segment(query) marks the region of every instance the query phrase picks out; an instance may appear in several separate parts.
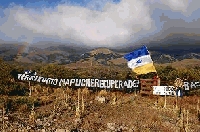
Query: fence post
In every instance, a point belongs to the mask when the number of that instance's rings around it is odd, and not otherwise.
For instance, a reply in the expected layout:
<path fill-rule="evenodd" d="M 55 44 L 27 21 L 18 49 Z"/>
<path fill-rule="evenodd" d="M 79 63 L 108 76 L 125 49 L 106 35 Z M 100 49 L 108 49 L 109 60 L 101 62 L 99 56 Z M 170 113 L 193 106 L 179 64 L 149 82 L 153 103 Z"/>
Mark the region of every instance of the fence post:
<path fill-rule="evenodd" d="M 185 125 L 184 120 L 186 113 L 185 115 L 186 112 L 185 107 L 182 114 L 183 121 L 183 125 L 182 123 L 184 129 L 185 129 Z"/>
<path fill-rule="evenodd" d="M 4 115 L 4 111 L 5 111 L 3 106 L 2 112 L 3 111 L 2 115 L 3 127 L 3 132 L 5 132 L 5 126 Z"/>
<path fill-rule="evenodd" d="M 176 109 L 178 109 L 178 95 L 176 95 Z"/>
<path fill-rule="evenodd" d="M 198 98 L 197 107 L 197 115 L 199 111 L 199 100 Z"/>
<path fill-rule="evenodd" d="M 165 90 L 165 101 L 164 108 L 166 108 L 166 87 Z"/>
<path fill-rule="evenodd" d="M 82 113 L 84 113 L 84 107 L 85 109 L 84 105 L 85 107 L 84 102 L 83 91 L 82 93 Z"/>
<path fill-rule="evenodd" d="M 78 102 L 77 100 L 78 103 L 76 109 L 76 117 L 80 118 L 80 108 L 79 104 L 80 94 L 80 89 L 78 89 Z"/>
<path fill-rule="evenodd" d="M 189 125 L 188 117 L 189 111 L 187 109 L 187 120 L 186 131 L 188 131 Z"/>
<path fill-rule="evenodd" d="M 134 88 L 135 94 L 135 96 L 137 96 L 136 87 Z"/>
<path fill-rule="evenodd" d="M 32 90 L 31 85 L 29 80 L 29 96 L 31 96 L 32 92 Z"/>

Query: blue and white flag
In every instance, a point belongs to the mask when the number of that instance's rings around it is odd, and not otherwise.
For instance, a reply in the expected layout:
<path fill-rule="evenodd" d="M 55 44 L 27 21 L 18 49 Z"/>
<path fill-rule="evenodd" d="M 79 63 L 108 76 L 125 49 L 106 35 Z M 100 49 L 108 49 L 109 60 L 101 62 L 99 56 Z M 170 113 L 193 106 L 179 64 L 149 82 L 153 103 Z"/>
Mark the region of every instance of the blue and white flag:
<path fill-rule="evenodd" d="M 132 52 L 125 55 L 124 56 L 125 59 L 128 60 L 127 65 L 128 63 L 128 67 L 132 69 L 136 74 L 145 74 L 151 72 L 156 72 L 156 70 L 153 64 L 153 62 L 149 53 L 146 46 L 142 46 L 142 47 Z"/>

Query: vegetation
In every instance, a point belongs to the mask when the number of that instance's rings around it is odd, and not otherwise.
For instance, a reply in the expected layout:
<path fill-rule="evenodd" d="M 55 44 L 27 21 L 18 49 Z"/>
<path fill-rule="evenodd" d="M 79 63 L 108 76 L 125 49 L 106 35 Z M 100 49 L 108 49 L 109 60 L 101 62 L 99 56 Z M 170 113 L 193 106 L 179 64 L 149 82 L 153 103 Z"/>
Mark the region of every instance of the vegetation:
<path fill-rule="evenodd" d="M 31 69 L 36 71 L 38 75 L 40 75 L 44 77 L 58 78 L 98 78 L 115 79 L 119 79 L 123 80 L 126 79 L 126 76 L 128 72 L 131 72 L 131 77 L 135 78 L 135 73 L 134 73 L 129 69 L 125 67 L 126 68 L 121 68 L 113 65 L 111 66 L 90 66 L 87 68 L 82 68 L 80 67 L 75 69 L 66 67 L 65 65 L 47 64 L 42 64 L 44 65 L 38 64 L 30 65 L 26 64 L 8 63 L 2 60 L 0 60 L 0 94 L 3 95 L 13 95 L 11 96 L 18 95 L 27 95 L 28 90 L 28 82 L 20 82 L 16 79 L 17 74 L 14 75 L 16 81 L 13 81 L 13 74 L 12 72 L 22 73 L 25 71 L 23 70 Z M 169 81 L 173 82 L 177 77 L 184 78 L 185 76 L 189 80 L 199 81 L 200 79 L 200 67 L 190 68 L 175 68 L 171 66 L 156 66 L 157 72 L 157 73 L 161 79 L 161 81 Z M 139 77 L 144 78 L 151 78 L 156 74 L 154 73 L 150 73 L 148 74 L 142 75 Z M 35 82 L 32 84 L 36 84 Z M 45 84 L 40 84 L 43 85 Z"/>
<path fill-rule="evenodd" d="M 31 69 L 36 71 L 38 75 L 45 77 L 58 78 L 84 78 L 117 79 L 125 80 L 127 73 L 131 72 L 131 77 L 135 78 L 135 73 L 126 67 L 118 67 L 114 65 L 106 66 L 99 66 L 95 65 L 84 68 L 80 66 L 73 68 L 67 67 L 66 65 L 44 64 L 27 64 L 11 63 L 0 60 L 0 106 L 5 108 L 6 111 L 17 112 L 27 117 L 35 107 L 37 108 L 35 118 L 40 119 L 47 118 L 51 121 L 56 119 L 55 114 L 57 112 L 57 116 L 62 115 L 57 119 L 61 119 L 61 123 L 59 125 L 67 121 L 72 121 L 66 126 L 70 126 L 73 122 L 72 119 L 79 117 L 84 122 L 75 127 L 80 127 L 94 131 L 101 131 L 97 128 L 102 128 L 102 130 L 110 125 L 114 122 L 125 130 L 127 126 L 135 130 L 154 131 L 164 131 L 169 129 L 173 131 L 187 128 L 194 131 L 200 128 L 197 124 L 200 119 L 199 108 L 199 100 L 198 96 L 200 93 L 197 89 L 191 92 L 192 98 L 187 97 L 179 100 L 178 109 L 175 109 L 175 98 L 171 97 L 167 98 L 167 105 L 165 105 L 164 97 L 144 97 L 136 96 L 132 93 L 127 95 L 121 92 L 110 92 L 103 90 L 97 93 L 93 93 L 86 88 L 81 90 L 74 90 L 65 87 L 62 89 L 57 86 L 46 85 L 43 83 L 39 84 L 36 82 L 32 82 L 30 87 L 28 81 L 19 81 L 17 78 L 17 73 L 23 73 L 24 70 Z M 188 68 L 183 68 L 168 66 L 156 66 L 157 72 L 162 81 L 166 81 L 173 82 L 178 77 L 182 78 L 187 77 L 189 81 L 200 81 L 200 67 Z M 156 73 L 148 73 L 150 74 L 141 75 L 140 78 L 152 78 Z M 16 117 L 16 113 L 10 115 L 13 119 L 11 120 L 19 120 L 20 118 Z M 187 113 L 183 109 L 184 107 L 189 113 L 190 119 L 182 118 L 182 116 L 187 117 Z M 33 93 L 29 97 L 29 88 L 32 88 Z M 184 121 L 186 125 L 180 123 L 179 119 Z M 126 117 L 131 117 L 133 120 L 128 121 Z M 106 122 L 108 124 L 103 124 L 102 122 Z M 98 103 L 99 99 L 102 103 Z M 168 109 L 163 109 L 164 106 Z"/>

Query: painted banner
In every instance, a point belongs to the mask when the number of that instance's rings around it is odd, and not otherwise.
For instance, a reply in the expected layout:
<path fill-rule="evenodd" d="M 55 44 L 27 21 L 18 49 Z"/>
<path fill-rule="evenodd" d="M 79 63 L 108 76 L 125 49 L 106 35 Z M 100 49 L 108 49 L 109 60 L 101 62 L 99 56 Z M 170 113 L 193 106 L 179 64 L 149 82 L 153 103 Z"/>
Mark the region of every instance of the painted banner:
<path fill-rule="evenodd" d="M 184 88 L 185 90 L 189 90 L 193 89 L 200 88 L 200 82 L 198 81 L 194 81 L 196 82 L 183 82 L 184 84 Z"/>
<path fill-rule="evenodd" d="M 31 81 L 40 82 L 52 85 L 65 86 L 85 87 L 91 88 L 89 87 L 100 88 L 120 88 L 118 89 L 125 88 L 134 88 L 138 87 L 139 83 L 139 80 L 114 80 L 96 79 L 61 79 L 47 78 L 40 76 L 25 74 L 18 74 L 18 80 L 25 81 Z"/>

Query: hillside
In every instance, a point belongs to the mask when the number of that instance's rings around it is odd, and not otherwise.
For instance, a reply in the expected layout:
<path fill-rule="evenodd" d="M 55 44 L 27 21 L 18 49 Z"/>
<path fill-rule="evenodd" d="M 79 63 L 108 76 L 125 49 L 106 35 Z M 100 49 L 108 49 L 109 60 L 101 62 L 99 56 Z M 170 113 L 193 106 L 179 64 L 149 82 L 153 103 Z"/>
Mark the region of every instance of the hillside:
<path fill-rule="evenodd" d="M 175 98 L 171 97 L 167 97 L 167 102 L 165 106 L 164 97 L 158 97 L 154 96 L 148 97 L 137 96 L 133 93 L 125 94 L 121 92 L 111 92 L 103 90 L 97 93 L 93 93 L 84 88 L 84 94 L 83 98 L 79 100 L 80 106 L 78 109 L 78 91 L 76 90 L 62 89 L 46 90 L 48 88 L 42 87 L 34 87 L 38 89 L 33 92 L 31 97 L 14 97 L 11 99 L 13 108 L 9 115 L 5 117 L 10 120 L 5 122 L 4 130 L 9 131 L 21 130 L 34 131 L 57 131 L 61 132 L 65 131 L 69 132 L 76 131 L 84 131 L 99 132 L 112 131 L 116 132 L 129 131 L 147 131 L 151 132 L 156 131 L 160 131 L 164 132 L 171 131 L 198 131 L 200 128 L 198 115 L 196 115 L 197 97 L 185 97 L 178 101 L 177 109 L 175 103 L 174 105 Z M 14 105 L 18 102 L 20 102 L 17 107 Z M 5 96 L 0 98 L 4 100 Z M 84 98 L 84 104 L 82 101 Z"/>
<path fill-rule="evenodd" d="M 160 96 L 156 96 L 150 93 L 146 96 L 141 92 L 136 94 L 132 91 L 136 89 L 120 89 L 115 86 L 112 89 L 108 88 L 87 88 L 84 86 L 80 87 L 52 85 L 44 83 L 46 81 L 20 81 L 15 74 L 24 72 L 27 68 L 27 66 L 22 65 L 22 63 L 15 64 L 0 60 L 0 94 L 0 107 L 6 109 L 0 109 L 1 114 L 5 112 L 4 128 L 2 123 L 0 127 L 9 132 L 25 130 L 30 131 L 61 131 L 78 131 L 83 132 L 90 131 L 99 132 L 112 131 L 116 132 L 129 131 L 148 131 L 152 132 L 157 131 L 198 131 L 200 128 L 199 122 L 200 120 L 198 112 L 199 110 L 199 98 L 200 92 L 198 88 L 199 87 L 191 89 L 188 95 L 178 99 L 176 104 L 176 97 L 167 95 L 166 102 L 164 97 Z M 84 78 L 91 78 L 110 79 L 125 80 L 129 69 L 126 67 L 118 68 L 112 65 L 112 63 L 107 66 L 97 61 L 87 60 L 83 60 L 83 62 L 79 61 L 65 65 L 43 64 L 39 65 L 31 64 L 28 67 L 37 71 L 37 75 L 50 78 L 51 79 L 56 78 L 60 79 L 75 78 L 83 79 Z M 172 85 L 177 75 L 184 78 L 187 74 L 189 80 L 200 80 L 199 68 L 188 68 L 188 70 L 183 70 L 178 67 L 175 69 L 169 66 L 167 67 L 157 67 L 158 73 L 161 80 L 161 85 Z M 116 56 L 115 52 L 105 49 L 96 51 L 92 59 L 98 58 L 102 55 Z M 149 73 L 140 77 L 142 78 L 152 78 L 153 74 Z M 134 72 L 130 76 L 135 77 Z M 85 68 L 75 68 L 81 66 Z"/>
<path fill-rule="evenodd" d="M 125 65 L 126 61 L 123 57 L 124 53 L 125 54 L 129 52 L 123 52 L 119 50 L 104 48 L 97 48 L 93 49 L 85 48 L 73 47 L 64 45 L 52 46 L 48 46 L 44 48 L 34 47 L 28 47 L 27 44 L 20 45 L 14 44 L 4 44 L 0 45 L 0 55 L 4 60 L 9 61 L 23 62 L 30 63 L 45 63 L 66 64 L 81 63 L 87 65 L 93 63 L 93 64 L 104 65 L 118 65 L 120 66 Z M 179 52 L 179 54 L 174 54 L 174 52 L 159 51 L 158 49 L 154 48 L 155 49 L 150 48 L 150 53 L 153 60 L 155 64 L 161 64 L 176 63 L 185 59 L 187 59 L 187 65 L 188 64 L 192 64 L 196 59 L 198 61 L 200 58 L 200 53 L 187 52 Z M 197 62 L 196 65 L 200 65 Z M 192 61 L 190 62 L 188 63 L 188 61 Z"/>
<path fill-rule="evenodd" d="M 180 68 L 189 67 L 193 66 L 191 67 L 200 66 L 200 59 L 185 59 L 183 60 L 177 61 L 170 63 L 160 64 L 158 65 L 167 66 L 171 65 L 173 67 L 179 67 Z"/>

